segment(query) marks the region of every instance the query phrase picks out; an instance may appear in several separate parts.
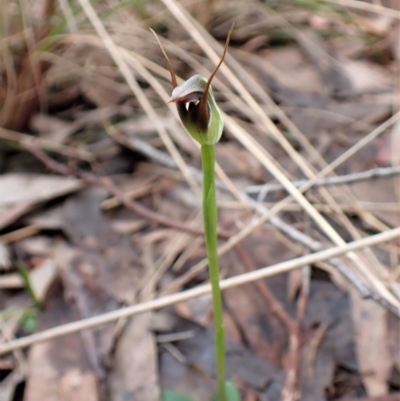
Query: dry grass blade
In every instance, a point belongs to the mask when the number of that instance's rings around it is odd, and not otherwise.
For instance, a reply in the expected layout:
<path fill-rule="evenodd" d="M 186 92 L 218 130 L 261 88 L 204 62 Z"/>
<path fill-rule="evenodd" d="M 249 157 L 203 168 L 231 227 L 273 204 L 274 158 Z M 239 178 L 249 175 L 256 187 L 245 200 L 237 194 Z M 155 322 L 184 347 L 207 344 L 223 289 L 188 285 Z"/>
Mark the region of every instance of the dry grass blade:
<path fill-rule="evenodd" d="M 23 218 L 17 208 L 12 209 L 14 221 L 4 208 L 2 242 L 10 242 L 11 268 L 20 256 L 32 272 L 43 257 L 54 257 L 53 245 L 68 241 L 68 251 L 81 253 L 83 261 L 96 244 L 96 260 L 89 261 L 97 271 L 93 279 L 112 287 L 113 308 L 94 301 L 97 308 L 88 314 L 77 301 L 78 314 L 60 315 L 64 320 L 44 322 L 53 304 L 49 293 L 37 315 L 40 329 L 21 339 L 17 334 L 0 339 L 0 355 L 32 345 L 29 358 L 36 348 L 51 346 L 54 341 L 37 346 L 41 342 L 74 333 L 76 338 L 115 328 L 111 346 L 105 352 L 115 368 L 106 371 L 103 399 L 122 376 L 130 388 L 129 372 L 143 369 L 122 362 L 139 360 L 121 349 L 130 349 L 120 336 L 126 323 L 158 312 L 153 326 L 140 326 L 149 338 L 156 332 L 186 332 L 179 325 L 194 324 L 210 330 L 210 288 L 206 278 L 203 240 L 198 229 L 199 197 L 202 175 L 196 146 L 182 128 L 175 108 L 167 104 L 171 89 L 194 73 L 208 78 L 225 119 L 225 136 L 216 149 L 219 200 L 219 233 L 220 279 L 224 300 L 227 337 L 252 354 L 249 359 L 259 358 L 277 368 L 271 382 L 255 385 L 233 374 L 245 399 L 258 397 L 279 385 L 280 399 L 314 398 L 311 393 L 331 398 L 339 397 L 351 374 L 343 381 L 338 362 L 347 357 L 367 392 L 377 373 L 381 393 L 389 393 L 390 373 L 400 366 L 400 348 L 389 355 L 393 332 L 392 321 L 400 322 L 400 231 L 397 181 L 393 177 L 349 185 L 354 182 L 400 173 L 394 161 L 398 152 L 390 127 L 400 122 L 391 100 L 400 91 L 396 82 L 398 6 L 378 0 L 331 0 L 304 2 L 238 2 L 198 4 L 168 0 L 134 3 L 44 0 L 55 6 L 50 23 L 58 24 L 37 43 L 30 39 L 37 37 L 37 7 L 19 0 L 10 1 L 25 8 L 16 25 L 11 18 L 5 25 L 12 35 L 0 39 L 1 69 L 5 92 L 19 79 L 18 47 L 28 47 L 37 61 L 50 67 L 39 93 L 47 105 L 22 127 L 0 129 L 0 163 L 5 173 L 22 168 L 77 176 L 86 184 L 82 193 L 64 195 L 39 204 Z M 177 342 L 167 349 L 162 346 L 155 358 L 153 389 L 165 388 L 165 376 L 173 371 L 165 356 L 175 346 L 185 357 L 176 359 L 189 371 L 193 343 L 205 355 L 203 338 L 188 338 L 188 343 Z M 110 233 L 110 240 L 103 234 L 80 240 L 82 232 L 97 225 Z M 71 291 L 63 274 L 57 298 L 68 307 L 70 300 L 62 296 Z M 75 293 L 87 297 L 94 288 L 90 280 Z M 235 24 L 231 45 L 223 44 L 233 20 Z M 123 258 L 118 275 L 113 268 L 114 253 Z M 178 388 L 193 399 L 211 399 L 211 394 L 203 396 Z M 154 27 L 167 66 L 148 27 Z M 103 258 L 107 263 L 107 276 L 99 279 Z M 66 275 L 78 268 L 74 261 L 63 269 Z M 26 376 L 26 389 L 34 382 L 49 382 Z M 257 372 L 236 363 L 249 377 Z M 362 344 L 361 356 L 348 350 Z M 379 342 L 374 352 L 368 353 L 368 345 Z M 99 193 L 87 200 L 84 195 L 93 190 Z M 65 347 L 76 355 L 81 354 L 79 348 Z M 67 248 L 55 260 L 66 260 Z M 62 379 L 51 382 L 56 392 Z M 270 297 L 262 289 L 272 284 Z M 384 355 L 382 363 L 373 363 L 378 355 Z M 334 342 L 346 343 L 342 352 Z M 208 24 L 200 24 L 205 12 Z M 271 380 L 259 368 L 264 381 Z M 370 170 L 372 166 L 395 166 Z M 95 298 L 105 291 L 93 291 Z M 185 385 L 192 383 L 185 374 Z M 69 335 L 56 341 L 68 341 Z M 33 81 L 38 88 L 38 74 Z"/>
<path fill-rule="evenodd" d="M 391 18 L 400 19 L 400 11 L 382 6 L 382 5 L 374 3 L 374 4 L 356 0 L 322 0 L 325 2 L 340 5 L 345 7 L 352 8 L 364 11 L 368 11 Z"/>
<path fill-rule="evenodd" d="M 326 176 L 335 170 L 339 165 L 343 163 L 376 138 L 386 130 L 400 120 L 400 112 L 398 112 L 364 137 L 349 149 L 332 162 L 319 172 L 315 178 L 310 180 L 306 185 L 313 185 L 314 181 Z"/>
<path fill-rule="evenodd" d="M 226 124 L 238 141 L 256 157 L 262 164 L 285 188 L 303 208 L 333 243 L 338 244 L 344 244 L 344 241 L 337 232 L 318 211 L 301 193 L 290 181 L 268 152 L 263 148 L 242 128 L 232 119 L 226 116 L 225 117 Z M 225 64 L 220 71 L 223 71 L 227 78 L 249 104 L 257 113 L 263 123 L 265 123 L 270 131 L 293 160 L 310 179 L 316 178 L 312 168 L 308 164 L 293 148 L 288 141 L 276 127 L 239 80 L 237 78 Z M 175 17 L 203 49 L 206 54 L 215 62 L 216 54 L 208 42 L 213 43 L 213 40 L 207 32 L 179 5 L 173 0 L 163 0 L 163 2 Z M 354 254 L 350 256 L 363 273 L 368 279 L 378 290 L 381 294 L 392 302 L 398 302 L 379 280 L 376 279 L 364 262 L 358 255 Z M 334 204 L 334 201 L 326 191 L 324 195 L 328 197 L 330 203 Z M 346 219 L 342 211 L 341 211 L 343 218 Z M 357 232 L 353 229 L 353 233 Z"/>
<path fill-rule="evenodd" d="M 195 193 L 199 192 L 195 181 L 188 170 L 186 165 L 182 157 L 176 149 L 168 135 L 156 112 L 138 84 L 131 72 L 121 53 L 117 47 L 90 3 L 86 0 L 78 0 L 105 46 L 118 67 L 122 75 L 125 79 L 129 87 L 138 99 L 144 110 L 153 122 L 158 133 L 182 172 L 183 176 L 185 177 Z"/>
<path fill-rule="evenodd" d="M 400 120 L 400 112 L 397 113 L 380 125 L 359 141 L 356 144 L 340 155 L 337 159 L 333 161 L 319 172 L 315 176 L 314 178 L 310 179 L 302 185 L 300 186 L 299 191 L 303 193 L 305 191 L 311 188 L 318 180 L 322 179 L 331 173 L 342 164 L 347 160 L 353 156 L 360 150 L 377 137 L 384 132 L 398 121 Z M 279 208 L 287 205 L 290 200 L 291 199 L 287 198 L 286 199 L 277 204 L 277 208 L 275 212 L 276 213 L 280 210 Z"/>
<path fill-rule="evenodd" d="M 237 91 L 253 112 L 261 125 L 265 127 L 270 134 L 275 137 L 282 147 L 299 167 L 304 172 L 308 174 L 313 174 L 307 162 L 291 145 L 254 98 L 246 87 L 248 84 L 257 87 L 258 85 L 253 79 L 233 58 L 227 57 L 227 63 L 221 66 L 221 70 L 229 82 Z M 214 48 L 220 50 L 220 46 L 204 28 L 180 5 L 174 0 L 163 0 L 163 2 L 172 14 L 193 38 L 212 61 L 216 64 L 219 58 Z M 246 82 L 246 86 L 241 82 L 238 78 L 238 74 L 234 73 L 227 65 L 233 63 L 240 77 Z"/>
<path fill-rule="evenodd" d="M 121 309 L 79 321 L 56 327 L 42 332 L 5 343 L 0 345 L 0 356 L 17 349 L 23 348 L 35 343 L 44 341 L 78 331 L 90 328 L 140 313 L 158 309 L 211 292 L 211 287 L 207 284 L 185 291 Z M 221 281 L 221 289 L 225 289 L 249 283 L 307 265 L 321 261 L 350 252 L 394 239 L 400 237 L 400 228 L 396 228 L 389 231 L 371 236 L 340 246 L 334 247 L 312 254 L 307 255 L 271 266 L 265 267 L 261 269 L 226 279 Z M 400 316 L 400 307 L 389 304 L 387 306 L 398 316 Z"/>
<path fill-rule="evenodd" d="M 61 9 L 65 17 L 68 26 L 68 30 L 72 33 L 77 33 L 78 31 L 77 24 L 70 6 L 67 0 L 58 0 Z"/>
<path fill-rule="evenodd" d="M 326 230 L 331 233 L 331 238 L 336 238 L 336 240 L 338 240 L 337 233 L 335 236 L 335 232 L 332 232 L 332 230 L 326 222 L 312 206 L 306 201 L 304 197 L 302 197 L 297 194 L 296 195 L 298 199 L 302 199 L 301 204 L 306 207 L 309 211 L 309 212 L 313 214 Z M 260 158 L 262 162 L 267 163 L 268 166 L 273 166 L 269 168 L 273 168 L 274 170 L 279 176 L 284 177 L 284 174 L 282 174 L 279 168 L 274 169 L 273 163 L 271 163 L 271 159 L 262 154 L 261 154 Z M 393 302 L 394 300 L 388 292 L 374 280 L 374 277 L 369 275 L 370 279 L 371 280 L 377 284 L 380 289 L 380 290 L 385 297 L 391 298 Z M 234 127 L 233 130 L 238 129 L 240 130 L 237 125 L 233 122 Z M 240 141 L 240 135 L 241 137 L 243 131 L 238 133 Z M 289 182 L 289 186 L 290 188 L 290 182 L 286 178 L 286 183 L 288 183 Z M 363 270 L 365 273 L 366 269 L 364 266 Z M 244 133 L 245 137 L 248 133 Z M 154 83 L 152 83 L 152 86 L 154 86 Z M 292 192 L 294 188 L 293 186 L 292 190 Z M 273 209 L 276 210 L 280 210 L 278 209 Z M 257 146 L 257 144 L 254 145 Z"/>
<path fill-rule="evenodd" d="M 228 178 L 223 180 L 224 186 L 217 182 L 217 185 L 222 189 L 228 188 L 240 201 L 240 203 L 244 202 L 247 206 L 253 208 L 261 217 L 255 220 L 231 238 L 219 248 L 219 255 L 223 255 L 248 236 L 258 227 L 268 220 L 276 228 L 284 233 L 293 240 L 298 242 L 315 251 L 322 249 L 323 245 L 300 231 L 293 226 L 284 222 L 275 214 L 279 211 L 285 210 L 286 206 L 290 204 L 291 198 L 290 196 L 276 204 L 269 210 L 262 204 L 252 199 L 244 192 L 238 191 Z M 128 144 L 124 136 L 118 139 L 127 146 L 138 150 L 157 162 L 170 168 L 176 167 L 173 160 L 166 155 L 137 139 L 131 140 Z M 339 270 L 357 289 L 364 296 L 369 296 L 370 292 L 360 280 L 350 271 L 348 267 L 336 260 L 328 261 Z M 186 273 L 176 280 L 165 292 L 174 291 L 194 277 L 206 267 L 206 260 L 203 260 L 194 266 Z M 190 168 L 192 173 L 197 179 L 201 180 L 201 172 L 191 167 Z M 221 177 L 225 177 L 225 173 L 220 169 Z M 383 228 L 382 231 L 386 230 L 388 228 Z"/>
<path fill-rule="evenodd" d="M 367 180 L 389 177 L 400 174 L 400 166 L 394 166 L 390 167 L 377 168 L 357 173 L 347 174 L 346 175 L 329 177 L 324 179 L 320 179 L 314 183 L 313 187 L 323 186 L 340 185 L 354 183 Z M 274 183 L 268 184 L 245 187 L 245 192 L 251 194 L 256 194 L 262 191 L 265 193 L 279 191 L 285 188 L 281 184 Z M 292 183 L 297 187 L 300 188 L 309 182 L 306 180 L 299 180 Z"/>
<path fill-rule="evenodd" d="M 234 135 L 283 185 L 288 192 L 292 195 L 314 220 L 331 240 L 338 245 L 343 245 L 345 242 L 320 214 L 294 186 L 275 164 L 264 149 L 246 132 L 229 117 L 225 116 L 226 123 Z M 360 260 L 355 254 L 349 256 L 356 262 L 358 267 L 369 281 L 382 295 L 393 303 L 399 304 L 399 302 L 387 289 L 379 280 L 377 280 L 367 267 Z M 277 207 L 272 209 L 275 213 L 284 203 L 290 201 L 287 199 L 278 204 Z M 320 177 L 319 173 L 313 180 L 315 180 Z"/>

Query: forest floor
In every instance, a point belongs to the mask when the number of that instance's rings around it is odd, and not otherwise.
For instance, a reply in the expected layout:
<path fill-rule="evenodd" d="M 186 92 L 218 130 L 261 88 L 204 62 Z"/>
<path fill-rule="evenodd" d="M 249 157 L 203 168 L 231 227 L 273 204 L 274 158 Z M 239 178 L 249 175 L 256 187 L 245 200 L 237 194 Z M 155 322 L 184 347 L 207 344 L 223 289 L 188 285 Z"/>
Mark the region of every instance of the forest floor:
<path fill-rule="evenodd" d="M 213 91 L 226 121 L 223 138 L 216 144 L 220 262 L 224 308 L 228 376 L 240 390 L 243 401 L 400 400 L 400 0 L 283 0 L 128 1 L 48 0 L 23 2 L 0 0 L 0 401 L 127 401 L 170 401 L 161 390 L 180 392 L 195 401 L 211 401 L 215 386 L 213 318 L 208 276 L 201 213 L 201 169 L 199 148 L 181 125 L 174 104 L 166 104 L 173 88 L 164 58 L 149 27 L 155 30 L 179 78 L 186 79 L 195 73 L 208 77 L 217 63 L 232 22 L 236 23 L 224 64 L 213 80 Z M 261 273 L 257 280 L 251 277 L 256 269 Z"/>

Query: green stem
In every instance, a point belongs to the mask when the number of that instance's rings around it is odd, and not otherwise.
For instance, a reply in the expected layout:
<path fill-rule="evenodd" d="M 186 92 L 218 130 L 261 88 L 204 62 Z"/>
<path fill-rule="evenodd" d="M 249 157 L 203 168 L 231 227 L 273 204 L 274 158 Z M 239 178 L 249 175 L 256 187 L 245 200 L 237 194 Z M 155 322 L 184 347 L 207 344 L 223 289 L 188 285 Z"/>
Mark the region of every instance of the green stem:
<path fill-rule="evenodd" d="M 214 170 L 215 160 L 214 149 L 213 145 L 201 145 L 201 152 L 203 171 L 203 216 L 209 271 L 210 280 L 212 288 L 212 293 L 214 320 L 215 340 L 215 354 L 219 401 L 226 401 L 225 386 L 225 339 L 223 321 L 223 314 L 221 293 L 219 283 L 219 274 L 217 244 L 217 210 L 215 184 L 215 175 Z"/>

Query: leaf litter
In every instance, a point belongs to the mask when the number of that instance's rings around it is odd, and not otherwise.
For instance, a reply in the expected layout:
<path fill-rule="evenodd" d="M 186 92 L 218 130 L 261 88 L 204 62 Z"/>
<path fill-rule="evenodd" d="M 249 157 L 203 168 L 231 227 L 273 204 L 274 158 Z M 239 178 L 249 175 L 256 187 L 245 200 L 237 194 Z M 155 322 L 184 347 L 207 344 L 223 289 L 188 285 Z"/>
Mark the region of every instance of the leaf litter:
<path fill-rule="evenodd" d="M 36 7 L 35 13 L 53 18 L 27 18 L 30 5 L 0 5 L 6 14 L 26 16 L 1 32 L 0 97 L 0 139 L 0 333 L 2 343 L 62 324 L 99 315 L 190 288 L 207 281 L 205 270 L 198 269 L 205 255 L 199 216 L 199 157 L 194 145 L 164 104 L 170 92 L 163 61 L 148 27 L 157 30 L 179 76 L 188 77 L 198 68 L 213 70 L 212 51 L 223 41 L 232 21 L 236 24 L 226 64 L 245 87 L 245 92 L 234 85 L 224 66 L 212 85 L 222 110 L 233 118 L 216 150 L 218 164 L 229 179 L 219 174 L 220 245 L 256 221 L 260 210 L 277 205 L 286 195 L 286 191 L 262 191 L 246 199 L 233 189 L 242 191 L 248 186 L 279 183 L 252 148 L 244 148 L 232 130 L 241 126 L 261 148 L 273 155 L 274 161 L 292 180 L 307 179 L 306 169 L 318 173 L 400 110 L 393 102 L 399 95 L 398 18 L 386 14 L 387 2 L 374 2 L 375 12 L 351 10 L 344 1 L 318 2 L 209 2 L 208 12 L 193 5 L 187 8 L 213 36 L 204 44 L 205 31 L 173 0 L 141 2 L 119 8 L 108 3 L 95 6 L 139 89 L 134 97 L 119 64 L 117 68 L 80 7 L 50 0 Z M 351 283 L 342 277 L 330 260 L 303 269 L 224 291 L 228 373 L 246 400 L 395 400 L 400 391 L 400 359 L 399 314 L 388 312 L 399 310 L 399 243 L 395 241 L 338 260 L 352 275 Z M 211 400 L 215 383 L 210 297 L 205 295 L 156 312 L 149 312 L 32 345 L 28 349 L 0 356 L 0 400 L 159 400 L 162 390 L 180 391 L 196 400 Z M 305 197 L 346 242 L 399 226 L 398 176 L 308 190 Z M 273 219 L 248 233 L 247 237 L 221 257 L 221 276 L 229 277 L 300 256 L 310 252 L 300 232 L 323 248 L 333 245 L 293 200 L 274 216 L 291 227 L 282 234 Z M 335 168 L 336 179 L 379 166 L 398 166 L 398 126 L 396 122 Z M 30 281 L 21 280 L 17 267 L 26 266 Z M 373 299 L 360 296 L 358 282 L 366 286 Z M 25 28 L 35 32 L 32 41 L 20 34 Z M 171 142 L 161 136 L 156 122 L 166 130 Z M 34 294 L 43 306 L 37 308 L 29 294 Z M 46 48 L 40 48 L 43 38 L 50 39 Z M 277 132 L 265 125 L 269 118 Z M 257 85 L 247 84 L 248 73 Z M 261 106 L 257 111 L 251 99 Z"/>

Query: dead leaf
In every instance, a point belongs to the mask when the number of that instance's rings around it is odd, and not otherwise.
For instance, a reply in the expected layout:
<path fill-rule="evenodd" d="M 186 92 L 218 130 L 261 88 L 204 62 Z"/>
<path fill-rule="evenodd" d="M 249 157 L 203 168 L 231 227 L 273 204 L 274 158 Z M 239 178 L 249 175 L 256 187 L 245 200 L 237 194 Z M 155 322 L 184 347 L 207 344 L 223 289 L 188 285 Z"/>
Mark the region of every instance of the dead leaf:
<path fill-rule="evenodd" d="M 46 175 L 22 173 L 11 173 L 0 176 L 0 192 L 2 195 L 0 199 L 0 206 L 6 206 L 21 203 L 36 203 L 44 201 L 67 194 L 80 188 L 81 184 L 79 180 L 69 177 Z"/>
<path fill-rule="evenodd" d="M 69 246 L 60 242 L 54 251 L 55 257 L 61 269 L 61 277 L 66 290 L 66 296 L 74 303 L 81 318 L 91 317 L 117 308 L 121 304 L 132 304 L 136 298 L 137 288 L 142 272 L 138 265 L 138 257 L 128 238 L 113 231 L 110 224 L 103 216 L 100 205 L 107 193 L 102 188 L 90 187 L 69 198 L 65 203 L 61 214 L 63 230 L 76 247 Z M 114 346 L 115 322 L 82 332 L 82 337 L 90 362 L 98 377 L 104 379 L 106 374 L 105 367 L 111 351 Z"/>
<path fill-rule="evenodd" d="M 356 347 L 358 361 L 361 378 L 369 396 L 374 397 L 386 395 L 388 392 L 388 381 L 393 363 L 392 357 L 389 352 L 387 324 L 387 312 L 379 305 L 375 301 L 362 299 L 358 292 L 354 288 L 350 291 L 352 302 L 352 313 L 354 328 L 354 339 Z"/>
<path fill-rule="evenodd" d="M 33 290 L 38 300 L 43 301 L 51 284 L 52 284 L 55 279 L 57 275 L 57 268 L 54 259 L 48 258 L 43 261 L 41 265 L 34 268 L 30 273 L 30 282 Z"/>
<path fill-rule="evenodd" d="M 46 343 L 34 345 L 30 351 L 29 361 L 30 371 L 25 392 L 25 400 L 34 401 L 52 400 L 57 401 L 98 401 L 97 383 L 95 376 L 92 372 L 82 369 L 82 359 L 84 359 L 84 352 L 83 348 L 79 349 L 76 344 L 63 337 L 63 342 L 58 342 L 56 348 L 54 345 Z M 79 333 L 74 335 L 79 337 Z M 74 357 L 70 354 L 76 354 Z"/>
<path fill-rule="evenodd" d="M 160 379 L 161 387 L 164 389 L 174 390 L 191 397 L 194 400 L 210 400 L 214 392 L 215 386 L 214 382 L 209 374 L 195 365 L 188 363 L 177 358 L 178 354 L 183 357 L 175 347 L 172 344 L 171 347 L 167 347 L 160 353 Z"/>
<path fill-rule="evenodd" d="M 112 368 L 108 376 L 108 381 L 110 392 L 110 401 L 140 400 L 143 401 L 159 401 L 160 397 L 158 384 L 157 365 L 157 355 L 154 338 L 153 334 L 149 331 L 149 327 L 151 320 L 151 313 L 146 313 L 136 316 L 129 320 L 121 335 L 118 339 L 112 364 Z"/>
<path fill-rule="evenodd" d="M 62 337 L 33 345 L 30 350 L 28 359 L 29 369 L 24 397 L 25 401 L 41 401 L 45 400 L 52 401 L 98 401 L 99 399 L 97 379 L 91 367 L 80 333 L 74 333 Z M 52 286 L 45 310 L 40 314 L 39 323 L 41 329 L 58 325 L 76 319 L 69 305 L 65 302 L 61 286 L 59 282 Z"/>
<path fill-rule="evenodd" d="M 55 251 L 55 257 L 60 268 L 60 273 L 63 284 L 65 288 L 65 295 L 67 299 L 75 304 L 80 318 L 85 318 L 98 315 L 106 311 L 115 310 L 118 306 L 118 302 L 112 296 L 109 282 L 105 279 L 104 274 L 105 265 L 103 259 L 97 254 L 93 253 L 87 254 L 77 249 L 69 247 L 65 244 L 59 244 Z M 115 323 L 109 323 L 84 332 L 82 333 L 82 337 L 87 354 L 90 361 L 91 365 L 99 378 L 104 379 L 105 375 L 105 363 L 114 343 L 113 335 L 115 328 Z"/>
<path fill-rule="evenodd" d="M 232 342 L 228 340 L 226 346 L 226 354 L 227 376 L 230 378 L 237 378 L 254 388 L 261 389 L 265 387 L 267 383 L 271 381 L 276 372 L 273 366 L 266 360 L 258 356 L 241 345 Z M 191 330 L 196 334 L 191 337 L 177 342 L 176 346 L 183 355 L 193 364 L 214 376 L 215 374 L 214 349 L 214 333 L 212 328 L 203 328 L 192 322 L 182 320 L 176 329 L 178 332 Z"/>
<path fill-rule="evenodd" d="M 100 313 L 103 307 L 101 303 L 96 306 L 100 295 L 105 296 L 103 300 L 109 297 L 118 303 L 132 304 L 136 295 L 136 286 L 141 280 L 142 271 L 139 265 L 139 260 L 135 249 L 129 238 L 114 231 L 109 223 L 105 218 L 101 210 L 101 203 L 106 195 L 104 188 L 90 187 L 68 199 L 64 205 L 62 216 L 62 224 L 63 230 L 71 240 L 80 250 L 74 254 L 75 261 L 73 267 L 65 270 L 65 274 L 76 274 L 87 288 L 87 293 L 78 295 L 89 298 L 93 297 L 95 309 L 91 313 Z"/>
<path fill-rule="evenodd" d="M 279 366 L 281 354 L 285 346 L 285 341 L 284 332 L 275 318 L 270 313 L 255 287 L 252 285 L 247 286 L 242 286 L 224 291 L 224 300 L 230 313 L 242 332 L 242 334 L 254 352 L 261 357 L 272 362 L 275 366 Z"/>
<path fill-rule="evenodd" d="M 0 228 L 4 228 L 25 213 L 31 209 L 34 205 L 69 193 L 75 191 L 81 187 L 81 182 L 74 178 L 57 176 L 22 173 L 9 173 L 4 175 L 0 176 L 0 192 L 2 195 L 0 198 Z"/>

